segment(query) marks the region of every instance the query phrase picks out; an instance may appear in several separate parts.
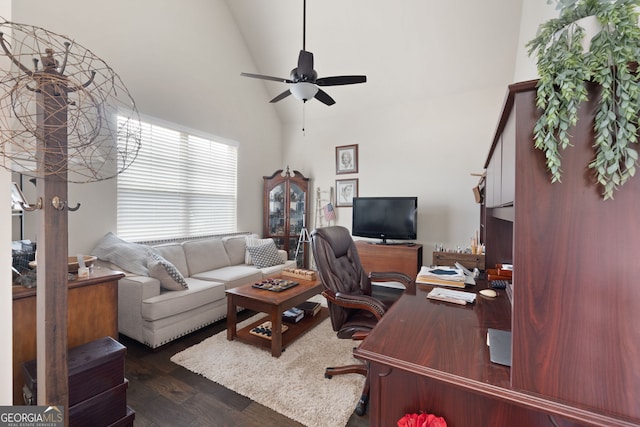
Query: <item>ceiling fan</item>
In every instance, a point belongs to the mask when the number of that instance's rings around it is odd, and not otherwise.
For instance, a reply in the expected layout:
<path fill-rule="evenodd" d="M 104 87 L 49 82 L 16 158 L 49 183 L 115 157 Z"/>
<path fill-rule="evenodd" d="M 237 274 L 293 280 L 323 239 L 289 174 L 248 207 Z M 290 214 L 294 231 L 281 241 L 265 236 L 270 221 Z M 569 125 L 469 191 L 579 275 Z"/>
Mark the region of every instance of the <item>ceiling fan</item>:
<path fill-rule="evenodd" d="M 275 103 L 291 95 L 304 102 L 314 98 L 329 106 L 335 104 L 335 100 L 319 87 L 345 85 L 361 83 L 366 82 L 366 76 L 362 75 L 351 75 L 324 77 L 318 78 L 314 66 L 313 53 L 306 50 L 306 0 L 304 0 L 303 7 L 303 47 L 299 54 L 297 67 L 292 70 L 290 74 L 290 79 L 249 73 L 241 73 L 242 76 L 286 83 L 290 85 L 288 89 L 275 97 L 269 102 Z"/>

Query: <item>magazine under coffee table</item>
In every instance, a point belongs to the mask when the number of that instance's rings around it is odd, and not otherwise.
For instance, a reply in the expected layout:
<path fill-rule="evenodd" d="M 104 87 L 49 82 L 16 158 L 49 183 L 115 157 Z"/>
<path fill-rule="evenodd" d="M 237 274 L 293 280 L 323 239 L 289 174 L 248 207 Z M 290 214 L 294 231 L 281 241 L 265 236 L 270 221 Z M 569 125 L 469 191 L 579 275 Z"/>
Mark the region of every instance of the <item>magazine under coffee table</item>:
<path fill-rule="evenodd" d="M 237 339 L 256 346 L 271 350 L 272 356 L 279 357 L 285 348 L 296 339 L 328 317 L 328 310 L 324 307 L 313 317 L 305 317 L 297 323 L 285 323 L 288 328 L 285 334 L 281 332 L 283 322 L 282 317 L 283 312 L 306 301 L 322 291 L 322 283 L 318 280 L 309 280 L 295 279 L 299 284 L 279 292 L 274 292 L 253 287 L 253 282 L 226 291 L 227 297 L 227 340 Z M 237 331 L 237 307 L 241 307 L 259 312 L 266 313 L 266 316 Z M 266 322 L 271 320 L 272 332 L 270 339 L 265 338 L 251 333 L 251 329 Z"/>

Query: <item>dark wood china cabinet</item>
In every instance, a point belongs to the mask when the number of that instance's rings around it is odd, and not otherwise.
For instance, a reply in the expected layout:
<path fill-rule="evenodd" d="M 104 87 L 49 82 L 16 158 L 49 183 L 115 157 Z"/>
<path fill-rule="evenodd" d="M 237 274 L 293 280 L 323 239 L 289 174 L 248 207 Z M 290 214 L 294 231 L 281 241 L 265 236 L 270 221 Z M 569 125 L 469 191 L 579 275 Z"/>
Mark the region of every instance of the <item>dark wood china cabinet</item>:
<path fill-rule="evenodd" d="M 284 174 L 282 169 L 275 171 L 271 176 L 264 176 L 264 209 L 263 238 L 273 238 L 279 248 L 287 251 L 289 259 L 296 259 L 298 267 L 306 268 L 309 264 L 308 242 L 301 242 L 299 249 L 298 245 L 303 228 L 307 227 L 309 222 L 309 178 L 304 177 L 300 172 L 294 170 L 292 176 L 288 167 Z"/>

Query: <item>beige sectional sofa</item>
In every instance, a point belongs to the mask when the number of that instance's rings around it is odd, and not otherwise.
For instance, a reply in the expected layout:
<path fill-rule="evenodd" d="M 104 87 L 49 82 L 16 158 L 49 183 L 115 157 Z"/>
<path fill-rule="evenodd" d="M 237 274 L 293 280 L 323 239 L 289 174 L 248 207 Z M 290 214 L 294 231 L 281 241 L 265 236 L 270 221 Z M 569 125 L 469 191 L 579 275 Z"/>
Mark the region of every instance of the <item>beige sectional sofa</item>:
<path fill-rule="evenodd" d="M 225 290 L 278 274 L 283 268 L 295 266 L 295 261 L 287 259 L 287 252 L 275 248 L 272 240 L 243 235 L 220 238 L 214 237 L 153 246 L 125 242 L 109 232 L 99 243 L 92 253 L 102 260 L 110 263 L 127 274 L 119 280 L 118 293 L 118 311 L 119 332 L 150 347 L 155 348 L 225 317 L 227 308 Z M 247 251 L 256 256 L 248 256 Z"/>

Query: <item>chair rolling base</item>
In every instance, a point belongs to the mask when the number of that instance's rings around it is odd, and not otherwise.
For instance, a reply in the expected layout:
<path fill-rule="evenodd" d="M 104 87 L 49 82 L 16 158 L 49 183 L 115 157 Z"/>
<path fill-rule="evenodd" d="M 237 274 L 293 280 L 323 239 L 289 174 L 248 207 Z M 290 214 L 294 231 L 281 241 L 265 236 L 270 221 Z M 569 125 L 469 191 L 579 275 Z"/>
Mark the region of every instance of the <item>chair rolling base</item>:
<path fill-rule="evenodd" d="M 347 365 L 339 367 L 329 367 L 325 369 L 324 377 L 330 379 L 335 375 L 349 374 L 356 373 L 365 376 L 365 384 L 361 396 L 356 405 L 355 412 L 358 416 L 363 416 L 366 412 L 369 396 L 369 381 L 367 364 L 354 364 L 352 365 Z"/>
<path fill-rule="evenodd" d="M 338 367 L 326 367 L 324 377 L 330 379 L 335 375 L 351 374 L 354 373 L 366 376 L 367 374 L 367 369 L 366 365 L 358 364 L 352 364 L 354 365 L 349 365 Z"/>
<path fill-rule="evenodd" d="M 363 394 L 360 398 L 356 406 L 355 412 L 357 416 L 362 416 L 366 413 L 366 409 L 368 402 L 368 398 L 369 398 L 368 394 Z"/>

